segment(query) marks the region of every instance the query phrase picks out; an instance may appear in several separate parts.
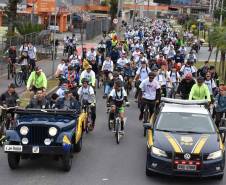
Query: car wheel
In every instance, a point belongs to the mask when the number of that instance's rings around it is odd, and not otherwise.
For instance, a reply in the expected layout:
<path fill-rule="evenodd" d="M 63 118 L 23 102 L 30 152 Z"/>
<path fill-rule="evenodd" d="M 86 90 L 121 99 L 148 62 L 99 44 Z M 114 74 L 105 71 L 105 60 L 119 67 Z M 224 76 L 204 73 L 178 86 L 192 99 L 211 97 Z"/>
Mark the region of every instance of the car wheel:
<path fill-rule="evenodd" d="M 66 153 L 66 154 L 62 156 L 62 167 L 63 171 L 68 172 L 70 171 L 72 164 L 72 154 L 73 153 L 70 152 Z"/>
<path fill-rule="evenodd" d="M 20 155 L 16 153 L 8 153 L 8 163 L 9 167 L 13 170 L 17 168 L 18 168 L 20 160 Z"/>
<path fill-rule="evenodd" d="M 76 152 L 80 152 L 82 149 L 82 135 L 80 139 L 77 143 L 78 144 L 74 144 L 74 150 L 72 151 Z"/>

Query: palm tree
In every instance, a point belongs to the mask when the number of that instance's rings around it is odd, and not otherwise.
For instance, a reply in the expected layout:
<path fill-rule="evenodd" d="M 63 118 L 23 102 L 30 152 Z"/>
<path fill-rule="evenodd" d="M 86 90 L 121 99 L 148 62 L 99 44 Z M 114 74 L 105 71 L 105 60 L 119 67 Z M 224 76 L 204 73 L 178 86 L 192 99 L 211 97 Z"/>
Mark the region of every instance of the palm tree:
<path fill-rule="evenodd" d="M 19 3 L 23 0 L 8 0 L 7 6 L 5 8 L 5 13 L 7 17 L 8 21 L 8 33 L 6 34 L 10 35 L 14 35 L 15 31 L 15 27 L 17 15 L 17 7 L 18 3 Z"/>

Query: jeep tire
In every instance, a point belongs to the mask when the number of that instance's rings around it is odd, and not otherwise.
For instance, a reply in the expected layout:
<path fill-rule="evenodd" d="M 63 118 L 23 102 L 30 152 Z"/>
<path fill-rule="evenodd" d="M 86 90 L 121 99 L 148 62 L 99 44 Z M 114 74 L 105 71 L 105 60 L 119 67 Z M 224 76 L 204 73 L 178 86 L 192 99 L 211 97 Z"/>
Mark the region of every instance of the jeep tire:
<path fill-rule="evenodd" d="M 17 168 L 18 168 L 20 160 L 20 154 L 14 153 L 8 153 L 8 163 L 9 167 L 13 170 Z"/>
<path fill-rule="evenodd" d="M 62 167 L 63 171 L 68 172 L 70 171 L 72 164 L 72 152 L 71 151 L 67 153 L 62 156 Z"/>

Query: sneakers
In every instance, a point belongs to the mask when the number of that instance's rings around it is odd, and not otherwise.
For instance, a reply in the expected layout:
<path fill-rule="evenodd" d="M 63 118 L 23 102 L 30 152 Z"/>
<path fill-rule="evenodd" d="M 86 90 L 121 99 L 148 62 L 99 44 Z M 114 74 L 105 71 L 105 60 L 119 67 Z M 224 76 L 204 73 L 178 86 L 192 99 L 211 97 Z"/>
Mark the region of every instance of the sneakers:
<path fill-rule="evenodd" d="M 143 115 L 144 114 L 140 113 L 139 118 L 140 121 L 144 120 L 143 119 Z"/>

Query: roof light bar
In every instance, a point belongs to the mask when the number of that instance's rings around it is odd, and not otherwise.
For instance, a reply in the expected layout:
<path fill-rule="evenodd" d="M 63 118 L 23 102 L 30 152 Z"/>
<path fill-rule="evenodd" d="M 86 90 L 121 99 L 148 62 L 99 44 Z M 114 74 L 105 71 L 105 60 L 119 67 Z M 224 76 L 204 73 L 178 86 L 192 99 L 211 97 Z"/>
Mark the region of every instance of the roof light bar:
<path fill-rule="evenodd" d="M 189 105 L 204 105 L 208 104 L 208 100 L 187 100 L 177 99 L 167 98 L 163 97 L 162 99 L 161 97 L 161 102 L 174 104 Z"/>

